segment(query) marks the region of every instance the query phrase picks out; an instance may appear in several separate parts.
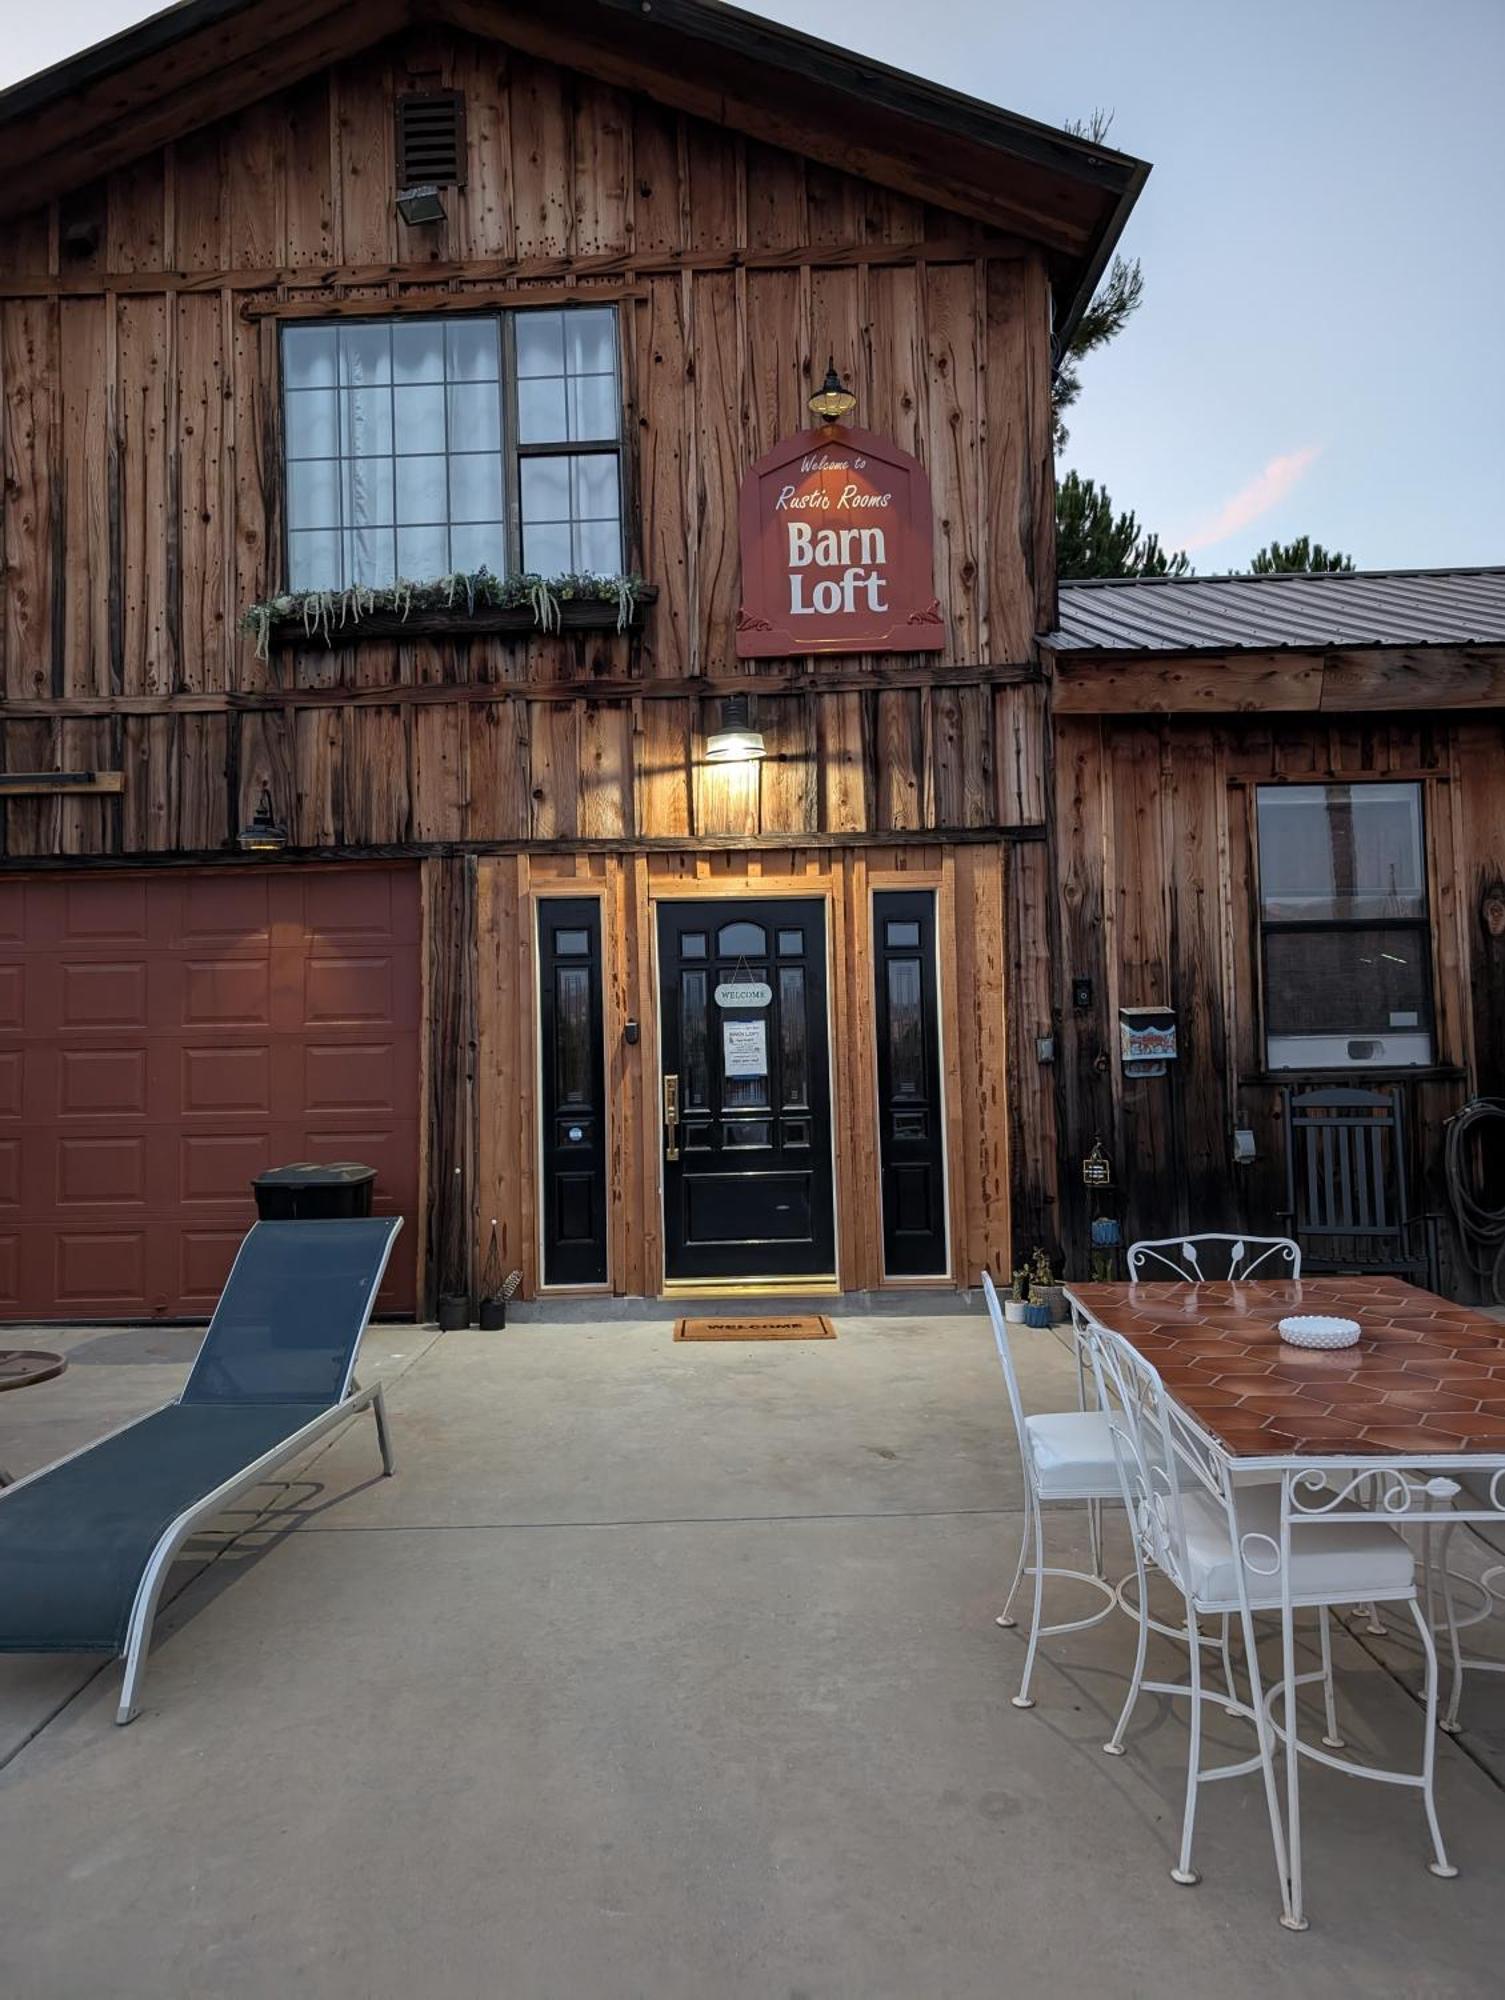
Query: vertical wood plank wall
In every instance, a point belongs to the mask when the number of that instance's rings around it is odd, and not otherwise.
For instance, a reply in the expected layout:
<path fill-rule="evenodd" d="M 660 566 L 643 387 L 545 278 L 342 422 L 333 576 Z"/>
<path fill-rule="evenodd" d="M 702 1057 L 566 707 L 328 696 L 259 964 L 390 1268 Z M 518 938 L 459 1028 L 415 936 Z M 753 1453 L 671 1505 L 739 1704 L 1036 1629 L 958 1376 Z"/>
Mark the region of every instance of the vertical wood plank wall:
<path fill-rule="evenodd" d="M 653 899 L 675 892 L 711 898 L 792 888 L 828 899 L 833 1023 L 832 1078 L 840 1276 L 844 1289 L 869 1289 L 882 1283 L 870 917 L 872 890 L 897 883 L 934 887 L 940 899 L 940 956 L 953 1278 L 974 1284 L 983 1267 L 1003 1275 L 1010 1260 L 1008 1106 L 1004 982 L 1007 858 L 1001 846 L 981 845 L 742 853 L 719 852 L 509 855 L 482 858 L 477 865 L 476 1182 L 474 1216 L 476 1254 L 483 1254 L 495 1219 L 505 1268 L 520 1270 L 529 1296 L 540 1284 L 535 1172 L 537 1047 L 534 946 L 536 898 L 550 894 L 600 896 L 603 910 L 607 1094 L 611 1109 L 608 1172 L 610 1290 L 627 1295 L 654 1295 L 662 1288 L 663 1259 L 659 1180 L 658 1011 L 653 972 Z M 629 1017 L 641 1023 L 640 1041 L 629 1047 L 621 1032 Z"/>
<path fill-rule="evenodd" d="M 1505 815 L 1500 808 L 1505 726 L 1498 718 L 1356 717 L 1332 725 L 1301 717 L 1068 717 L 1055 718 L 1051 855 L 1057 943 L 1052 993 L 1060 1028 L 1053 1067 L 1033 1066 L 1032 1090 L 1016 1082 L 1016 1131 L 1030 1132 L 1017 1214 L 1047 1217 L 1058 1180 L 1059 1231 L 1074 1269 L 1084 1262 L 1090 1209 L 1080 1161 L 1098 1135 L 1113 1160 L 1119 1188 L 1103 1207 L 1123 1218 L 1126 1238 L 1200 1227 L 1273 1227 L 1286 1193 L 1279 1082 L 1265 1074 L 1261 1037 L 1253 817 L 1255 788 L 1263 782 L 1399 778 L 1421 782 L 1427 834 L 1438 1074 L 1403 1082 L 1427 1205 L 1439 1210 L 1442 1123 L 1472 1090 L 1498 1091 L 1505 1076 Z M 1171 1006 L 1177 1012 L 1178 1056 L 1164 1079 L 1125 1079 L 1117 1050 L 1119 1005 Z M 1027 1005 L 1030 943 L 1046 933 L 1035 911 L 1013 914 L 1014 991 Z M 1232 1166 L 1233 1128 L 1253 1129 L 1259 1154 L 1253 1167 Z M 1043 1170 L 1052 1120 L 1059 1141 L 1056 1177 Z M 1091 980 L 1092 1006 L 1072 1007 L 1073 979 Z M 1028 1074 L 1029 1052 L 1012 1052 Z"/>

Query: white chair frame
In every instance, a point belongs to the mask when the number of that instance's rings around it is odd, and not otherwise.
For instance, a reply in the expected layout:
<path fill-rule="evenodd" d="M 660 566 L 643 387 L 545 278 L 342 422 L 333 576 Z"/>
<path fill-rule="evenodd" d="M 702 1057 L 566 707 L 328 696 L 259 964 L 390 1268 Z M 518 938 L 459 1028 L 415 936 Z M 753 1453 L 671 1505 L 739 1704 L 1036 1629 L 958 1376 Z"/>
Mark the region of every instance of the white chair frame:
<path fill-rule="evenodd" d="M 1465 1676 L 1467 1672 L 1505 1673 L 1505 1659 L 1469 1654 L 1464 1652 L 1461 1634 L 1505 1611 L 1505 1523 L 1474 1518 L 1468 1522 L 1481 1542 L 1498 1560 L 1487 1565 L 1480 1578 L 1471 1578 L 1451 1569 L 1448 1563 L 1449 1544 L 1463 1521 L 1449 1520 L 1438 1537 L 1435 1574 L 1440 1583 L 1444 1615 L 1441 1626 L 1447 1637 L 1451 1670 L 1449 1698 L 1439 1728 L 1451 1735 L 1461 1730 L 1460 1711 Z M 1488 1499 L 1481 1501 L 1479 1494 L 1461 1493 L 1454 1502 L 1455 1509 L 1476 1508 L 1483 1503 L 1496 1510 L 1505 1509 L 1505 1470 L 1488 1475 Z M 1456 1593 L 1458 1585 L 1477 1594 L 1479 1601 L 1474 1608 L 1460 1613 Z M 1428 1550 L 1429 1601 L 1433 1574 Z M 1430 1542 L 1430 1529 L 1423 1531 Z"/>
<path fill-rule="evenodd" d="M 1261 1770 L 1282 1894 L 1282 1925 L 1304 1930 L 1299 1784 L 1299 1761 L 1306 1756 L 1350 1775 L 1420 1790 L 1433 1850 L 1432 1873 L 1452 1877 L 1435 1808 L 1434 1775 L 1438 1682 L 1437 1653 L 1415 1584 L 1380 1593 L 1380 1600 L 1410 1605 L 1426 1659 L 1426 1713 L 1421 1771 L 1402 1772 L 1368 1766 L 1332 1754 L 1344 1746 L 1338 1732 L 1331 1650 L 1331 1609 L 1355 1599 L 1350 1593 L 1292 1594 L 1292 1532 L 1305 1521 L 1373 1524 L 1393 1511 L 1382 1495 L 1372 1509 L 1354 1506 L 1368 1479 L 1346 1479 L 1335 1492 L 1319 1472 L 1283 1476 L 1279 1540 L 1240 1525 L 1237 1487 L 1226 1478 L 1224 1464 L 1182 1417 L 1153 1367 L 1124 1338 L 1092 1321 L 1083 1334 L 1118 1454 L 1143 1607 L 1148 1571 L 1158 1569 L 1181 1591 L 1186 1609 L 1186 1636 L 1199 1632 L 1199 1617 L 1230 1611 L 1227 1605 L 1199 1600 L 1190 1587 L 1185 1562 L 1184 1494 L 1199 1489 L 1223 1507 L 1238 1580 L 1237 1605 L 1251 1699 L 1237 1702 L 1202 1685 L 1199 1644 L 1188 1644 L 1190 1670 L 1187 1684 L 1150 1681 L 1143 1676 L 1150 1620 L 1141 1617 L 1134 1669 L 1119 1722 L 1105 1750 L 1121 1755 L 1123 1734 L 1142 1691 L 1191 1698 L 1190 1739 L 1180 1849 L 1171 1879 L 1188 1887 L 1200 1881 L 1191 1861 L 1196 1805 L 1202 1784 Z M 1201 1714 L 1209 1699 L 1255 1723 L 1258 1753 L 1238 1763 L 1201 1768 Z M 1253 1620 L 1254 1610 L 1282 1612 L 1282 1678 L 1263 1690 Z M 1293 1612 L 1297 1607 L 1317 1609 L 1321 1666 L 1314 1672 L 1296 1674 L 1293 1653 Z M 1322 1684 L 1325 1725 L 1321 1747 L 1301 1739 L 1296 1728 L 1295 1689 L 1311 1682 Z M 1276 1742 L 1283 1746 L 1287 1798 L 1283 1819 L 1273 1758 Z M 1284 1686 L 1284 1720 L 1272 1713 Z M 1250 1577 L 1269 1581 L 1250 1595 Z"/>
<path fill-rule="evenodd" d="M 1012 1614 L 1013 1602 L 1025 1577 L 1033 1578 L 1033 1599 L 1029 1634 L 1019 1690 L 1011 1699 L 1013 1706 L 1024 1710 L 1036 1705 L 1030 1689 L 1040 1640 L 1095 1626 L 1119 1608 L 1118 1593 L 1102 1574 L 1101 1533 L 1101 1495 L 1090 1492 L 1041 1494 L 1004 1316 L 990 1274 L 983 1272 L 982 1283 L 1016 1432 L 1024 1486 L 1025 1512 L 1018 1563 L 997 1625 L 1011 1629 L 1018 1623 Z M 1084 1501 L 1088 1504 L 1091 1551 L 1096 1570 L 1091 1573 L 1045 1563 L 1043 1509 L 1054 1504 L 1079 1504 Z M 1047 1626 L 1041 1623 L 1045 1577 L 1082 1583 L 1104 1594 L 1104 1607 L 1086 1617 Z"/>
<path fill-rule="evenodd" d="M 1157 1281 L 1203 1283 L 1211 1281 L 1202 1268 L 1201 1246 L 1226 1245 L 1228 1269 L 1221 1276 L 1231 1282 L 1259 1277 L 1262 1282 L 1301 1277 L 1301 1251 L 1291 1238 L 1254 1236 L 1241 1233 L 1204 1232 L 1160 1239 L 1139 1239 L 1128 1247 L 1127 1263 L 1130 1282 Z"/>

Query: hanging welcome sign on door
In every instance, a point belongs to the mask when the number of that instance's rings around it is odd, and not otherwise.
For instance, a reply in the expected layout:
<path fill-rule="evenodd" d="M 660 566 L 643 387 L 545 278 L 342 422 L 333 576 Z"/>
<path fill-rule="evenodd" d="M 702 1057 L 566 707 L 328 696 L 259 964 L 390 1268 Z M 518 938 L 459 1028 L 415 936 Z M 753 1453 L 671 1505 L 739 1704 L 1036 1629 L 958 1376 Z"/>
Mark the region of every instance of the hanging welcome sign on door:
<path fill-rule="evenodd" d="M 743 599 L 735 640 L 739 658 L 759 658 L 823 652 L 931 651 L 945 646 L 945 627 L 934 590 L 931 503 L 927 478 L 919 462 L 891 442 L 864 430 L 832 425 L 787 438 L 748 470 L 741 488 L 740 517 Z"/>

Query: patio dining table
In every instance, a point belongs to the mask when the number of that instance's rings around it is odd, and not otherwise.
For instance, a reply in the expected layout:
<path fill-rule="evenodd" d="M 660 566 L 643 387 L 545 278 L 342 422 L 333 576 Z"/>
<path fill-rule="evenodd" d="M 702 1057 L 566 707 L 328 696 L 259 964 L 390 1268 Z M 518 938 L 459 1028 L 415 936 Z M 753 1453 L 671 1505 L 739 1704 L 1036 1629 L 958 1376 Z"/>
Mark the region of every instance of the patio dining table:
<path fill-rule="evenodd" d="M 1427 1530 L 1439 1520 L 1498 1520 L 1505 1515 L 1505 1325 L 1393 1277 L 1336 1277 L 1263 1282 L 1067 1284 L 1074 1314 L 1123 1337 L 1159 1372 L 1169 1397 L 1232 1484 L 1281 1480 L 1282 1564 L 1285 1583 L 1282 1623 L 1287 1805 L 1287 1924 L 1302 1929 L 1298 1751 L 1341 1770 L 1356 1768 L 1305 1742 L 1295 1746 L 1293 1612 L 1289 1599 L 1289 1541 L 1306 1520 L 1365 1519 Z M 1289 1314 L 1342 1315 L 1360 1322 L 1358 1344 L 1334 1351 L 1304 1350 L 1281 1340 L 1277 1324 Z"/>

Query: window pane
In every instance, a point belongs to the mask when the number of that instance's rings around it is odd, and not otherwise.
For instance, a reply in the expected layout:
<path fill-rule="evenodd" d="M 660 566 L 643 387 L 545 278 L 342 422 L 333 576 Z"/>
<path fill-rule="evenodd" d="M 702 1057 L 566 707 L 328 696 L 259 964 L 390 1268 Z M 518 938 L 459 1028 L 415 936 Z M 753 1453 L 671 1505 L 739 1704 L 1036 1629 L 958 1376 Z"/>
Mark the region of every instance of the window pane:
<path fill-rule="evenodd" d="M 1272 931 L 1264 937 L 1268 1031 L 1270 1035 L 1382 1035 L 1426 1031 L 1429 1019 L 1428 936 L 1424 928 L 1323 930 L 1315 927 L 1309 930 Z"/>
<path fill-rule="evenodd" d="M 375 587 L 389 584 L 395 580 L 395 551 L 393 530 L 389 528 L 364 528 L 345 535 L 346 583 Z"/>
<path fill-rule="evenodd" d="M 448 375 L 451 381 L 468 382 L 496 382 L 500 375 L 498 323 L 490 318 L 467 318 L 449 322 L 446 330 Z"/>
<path fill-rule="evenodd" d="M 336 383 L 337 330 L 329 326 L 289 327 L 283 329 L 282 354 L 284 381 L 288 390 L 331 387 Z"/>
<path fill-rule="evenodd" d="M 471 454 L 453 458 L 450 462 L 450 519 L 456 522 L 500 520 L 502 512 L 501 454 Z"/>
<path fill-rule="evenodd" d="M 443 456 L 401 458 L 396 461 L 396 513 L 399 524 L 441 524 L 447 520 L 448 494 L 447 478 L 448 462 Z"/>
<path fill-rule="evenodd" d="M 345 325 L 339 329 L 340 383 L 352 387 L 389 383 L 391 379 L 391 327 L 386 323 Z"/>
<path fill-rule="evenodd" d="M 1425 916 L 1426 904 L 1420 788 L 1412 783 L 1262 787 L 1257 800 L 1261 894 L 1266 920 L 1310 921 Z"/>
<path fill-rule="evenodd" d="M 465 383 L 451 386 L 448 391 L 449 402 L 450 448 L 454 450 L 496 450 L 501 440 L 499 391 L 495 384 Z"/>
<path fill-rule="evenodd" d="M 525 523 L 567 521 L 570 515 L 569 496 L 569 458 L 546 457 L 525 459 L 521 467 L 522 516 Z"/>
<path fill-rule="evenodd" d="M 340 536 L 332 531 L 318 532 L 291 532 L 288 537 L 288 586 L 294 590 L 319 590 L 341 588 Z"/>
<path fill-rule="evenodd" d="M 503 530 L 501 523 L 456 526 L 450 530 L 450 557 L 452 568 L 458 572 L 474 572 L 484 567 L 494 575 L 504 575 Z"/>
<path fill-rule="evenodd" d="M 615 377 L 596 375 L 570 379 L 569 386 L 569 439 L 585 441 L 617 437 L 619 400 Z"/>
<path fill-rule="evenodd" d="M 574 557 L 569 524 L 543 524 L 523 527 L 523 566 L 526 571 L 543 576 L 556 576 L 569 573 L 574 567 Z"/>
<path fill-rule="evenodd" d="M 335 457 L 339 449 L 338 405 L 335 390 L 289 390 L 286 397 L 285 426 L 285 449 L 288 460 L 310 457 Z"/>
<path fill-rule="evenodd" d="M 450 569 L 447 530 L 442 526 L 422 526 L 418 527 L 399 527 L 397 534 L 397 569 L 399 577 L 411 581 L 427 581 L 447 574 Z"/>
<path fill-rule="evenodd" d="M 440 383 L 444 376 L 444 324 L 434 320 L 404 321 L 394 324 L 392 331 L 393 376 L 397 383 Z"/>
<path fill-rule="evenodd" d="M 558 311 L 524 311 L 517 313 L 515 327 L 518 375 L 520 379 L 543 376 L 563 376 L 565 368 L 563 322 L 565 315 Z"/>
<path fill-rule="evenodd" d="M 518 418 L 519 438 L 522 443 L 551 443 L 563 441 L 567 438 L 565 381 L 562 377 L 520 379 L 518 383 Z"/>
<path fill-rule="evenodd" d="M 572 490 L 572 510 L 577 519 L 616 521 L 619 501 L 619 481 L 618 462 L 615 454 L 595 454 L 570 459 Z"/>
<path fill-rule="evenodd" d="M 392 448 L 392 392 L 387 386 L 376 388 L 350 389 L 343 392 L 341 451 L 346 456 L 390 455 Z"/>
<path fill-rule="evenodd" d="M 615 337 L 615 312 L 611 308 L 572 309 L 560 315 L 564 323 L 565 349 L 568 371 L 573 374 L 606 373 L 614 375 L 616 368 Z"/>
<path fill-rule="evenodd" d="M 347 461 L 344 467 L 344 525 L 349 528 L 392 525 L 394 516 L 393 479 L 393 461 L 387 458 L 358 458 Z"/>
<path fill-rule="evenodd" d="M 393 390 L 394 435 L 396 452 L 404 454 L 442 452 L 446 447 L 445 398 L 442 383 L 429 385 L 399 386 Z"/>
<path fill-rule="evenodd" d="M 287 472 L 287 508 L 289 528 L 295 530 L 325 527 L 338 527 L 340 523 L 340 466 L 336 459 L 290 461 Z"/>
<path fill-rule="evenodd" d="M 925 1055 L 921 970 L 918 958 L 889 959 L 886 966 L 890 1071 L 890 1098 L 896 1101 L 923 1099 L 925 1092 Z"/>
<path fill-rule="evenodd" d="M 767 934 L 763 927 L 749 921 L 737 921 L 721 927 L 717 937 L 717 949 L 720 956 L 765 955 L 767 950 Z"/>
<path fill-rule="evenodd" d="M 620 573 L 622 565 L 620 530 L 616 522 L 588 522 L 577 525 L 574 532 L 573 566 L 578 572 L 602 576 L 613 576 Z"/>

